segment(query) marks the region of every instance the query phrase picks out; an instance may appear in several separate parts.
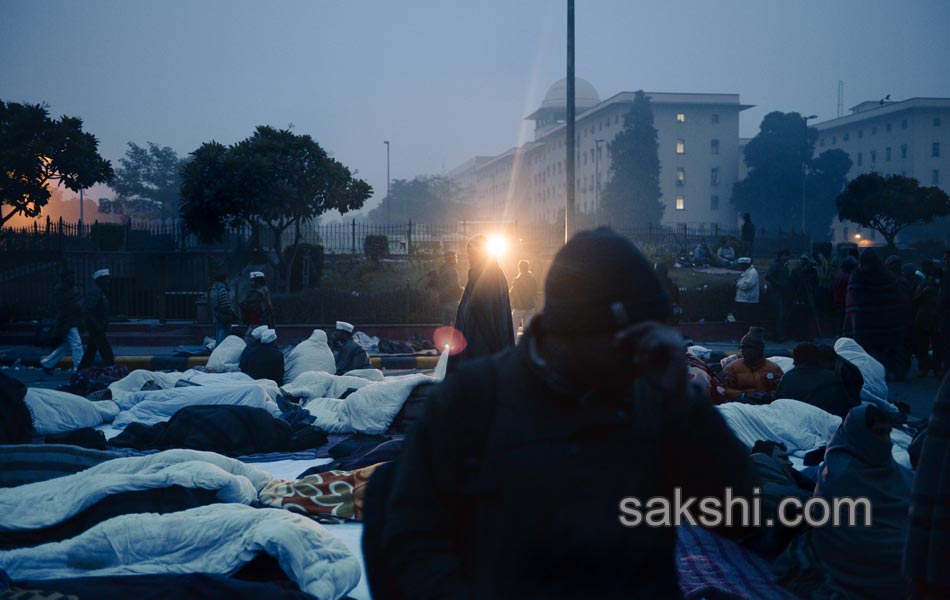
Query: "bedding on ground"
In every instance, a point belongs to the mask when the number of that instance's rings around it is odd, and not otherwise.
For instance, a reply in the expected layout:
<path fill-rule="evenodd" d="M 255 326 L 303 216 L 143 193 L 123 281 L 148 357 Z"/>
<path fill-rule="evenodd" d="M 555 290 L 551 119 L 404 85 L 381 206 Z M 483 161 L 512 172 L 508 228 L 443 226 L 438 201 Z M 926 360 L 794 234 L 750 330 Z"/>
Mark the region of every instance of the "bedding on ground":
<path fill-rule="evenodd" d="M 124 406 L 131 406 L 118 414 L 113 421 L 113 428 L 123 429 L 130 423 L 154 424 L 167 420 L 184 407 L 200 405 L 233 405 L 254 407 L 264 409 L 275 418 L 282 412 L 265 387 L 259 381 L 251 384 L 195 386 L 162 390 L 139 392 L 131 394 L 122 401 Z"/>

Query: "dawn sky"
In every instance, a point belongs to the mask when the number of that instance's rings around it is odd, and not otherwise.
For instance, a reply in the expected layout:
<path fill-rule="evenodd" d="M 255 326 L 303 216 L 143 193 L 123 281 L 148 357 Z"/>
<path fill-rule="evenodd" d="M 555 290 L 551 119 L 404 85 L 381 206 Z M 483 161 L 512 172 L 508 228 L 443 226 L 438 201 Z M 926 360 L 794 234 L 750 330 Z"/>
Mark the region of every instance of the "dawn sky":
<path fill-rule="evenodd" d="M 374 185 L 376 196 L 366 206 L 370 209 L 386 191 L 385 139 L 392 140 L 392 178 L 442 173 L 476 154 L 495 154 L 531 137 L 523 117 L 537 107 L 549 85 L 565 75 L 565 2 L 561 0 L 246 1 L 0 0 L 0 100 L 49 103 L 52 114 L 78 116 L 100 140 L 102 154 L 115 163 L 129 142 L 166 144 L 184 156 L 209 139 L 228 144 L 250 135 L 257 124 L 268 124 L 312 135 L 328 151 Z M 603 99 L 623 90 L 739 93 L 743 102 L 757 107 L 742 113 L 741 136 L 754 136 L 763 115 L 772 110 L 797 111 L 827 119 L 835 117 L 837 80 L 844 80 L 844 110 L 866 99 L 950 96 L 950 0 L 718 0 L 580 0 L 576 1 L 577 75 L 591 81 Z"/>

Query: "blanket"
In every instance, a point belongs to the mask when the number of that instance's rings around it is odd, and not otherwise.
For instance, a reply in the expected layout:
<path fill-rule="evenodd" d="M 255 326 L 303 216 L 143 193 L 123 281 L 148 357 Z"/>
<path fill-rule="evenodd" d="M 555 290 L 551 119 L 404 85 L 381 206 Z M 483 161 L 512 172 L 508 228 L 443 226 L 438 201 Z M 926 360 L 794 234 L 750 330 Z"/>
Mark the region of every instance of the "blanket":
<path fill-rule="evenodd" d="M 269 483 L 260 493 L 260 502 L 265 506 L 280 508 L 313 516 L 326 515 L 355 520 L 362 520 L 363 501 L 367 485 L 371 476 L 379 464 L 352 471 L 339 471 L 335 470 L 311 475 L 295 480 L 276 480 Z"/>
<path fill-rule="evenodd" d="M 86 449 L 75 446 L 54 444 L 25 444 L 21 445 L 0 445 L 0 488 L 8 488 L 74 474 L 109 460 L 122 457 L 120 453 Z"/>
<path fill-rule="evenodd" d="M 896 407 L 888 401 L 888 388 L 885 377 L 885 367 L 853 339 L 842 337 L 835 342 L 834 349 L 838 355 L 854 364 L 861 372 L 864 382 L 861 392 L 861 401 L 873 403 L 886 410 L 897 411 Z"/>
<path fill-rule="evenodd" d="M 389 377 L 382 382 L 373 382 L 358 389 L 344 399 L 326 398 L 315 398 L 307 402 L 303 407 L 315 417 L 314 426 L 330 433 L 359 432 L 371 434 L 381 434 L 387 430 L 415 387 L 432 380 L 430 376 L 419 374 Z"/>
<path fill-rule="evenodd" d="M 92 367 L 78 370 L 73 374 L 68 383 L 57 388 L 62 391 L 86 397 L 96 392 L 106 389 L 112 383 L 128 375 L 130 370 L 124 365 L 114 365 L 107 367 Z"/>
<path fill-rule="evenodd" d="M 231 385 L 194 386 L 133 393 L 125 398 L 120 406 L 123 410 L 114 418 L 113 427 L 120 430 L 133 422 L 153 424 L 167 420 L 184 407 L 200 405 L 229 405 L 248 406 L 265 409 L 273 416 L 278 416 L 281 412 L 277 404 L 264 386 L 256 382 L 251 384 Z"/>
<path fill-rule="evenodd" d="M 206 365 L 208 368 L 220 371 L 237 371 L 239 364 L 239 360 L 242 353 L 246 346 L 246 342 L 238 336 L 230 335 L 212 350 Z"/>
<path fill-rule="evenodd" d="M 30 412 L 34 431 L 40 435 L 50 435 L 64 433 L 86 428 L 91 428 L 113 419 L 119 412 L 118 406 L 110 400 L 92 401 L 77 395 L 62 391 L 38 388 L 29 388 L 23 400 Z"/>
<path fill-rule="evenodd" d="M 309 371 L 316 371 L 336 374 L 337 370 L 336 363 L 332 352 L 329 347 L 326 332 L 320 329 L 315 329 L 309 338 L 301 342 L 286 355 L 284 382 L 292 382 L 301 375 Z"/>
<path fill-rule="evenodd" d="M 224 502 L 248 504 L 256 500 L 258 493 L 271 479 L 269 474 L 235 460 L 212 453 L 187 450 L 171 450 L 153 455 L 110 460 L 72 475 L 11 488 L 0 489 L 0 531 L 21 531 L 45 528 L 67 519 L 110 495 L 131 491 L 178 486 L 197 489 L 216 490 L 218 498 Z"/>
<path fill-rule="evenodd" d="M 131 394 L 141 391 L 144 386 L 150 382 L 158 389 L 165 389 L 174 388 L 181 380 L 198 385 L 234 384 L 245 384 L 254 381 L 248 376 L 242 372 L 208 373 L 192 369 L 182 372 L 167 372 L 138 369 L 121 379 L 108 386 L 112 399 L 121 405 L 124 399 Z"/>
<path fill-rule="evenodd" d="M 216 504 L 165 515 L 139 514 L 116 517 L 96 526 L 77 537 L 62 542 L 0 552 L 0 567 L 15 580 L 40 580 L 86 576 L 98 576 L 197 573 L 230 575 L 262 553 L 275 557 L 283 572 L 304 591 L 319 599 L 335 600 L 346 595 L 360 580 L 360 565 L 357 558 L 322 526 L 305 517 L 283 510 L 257 509 L 239 504 Z"/>
<path fill-rule="evenodd" d="M 282 390 L 287 394 L 302 401 L 318 398 L 342 398 L 347 391 L 356 390 L 374 383 L 377 380 L 366 377 L 359 377 L 352 374 L 340 375 L 317 371 L 309 371 L 303 373 L 291 382 L 283 386 Z"/>

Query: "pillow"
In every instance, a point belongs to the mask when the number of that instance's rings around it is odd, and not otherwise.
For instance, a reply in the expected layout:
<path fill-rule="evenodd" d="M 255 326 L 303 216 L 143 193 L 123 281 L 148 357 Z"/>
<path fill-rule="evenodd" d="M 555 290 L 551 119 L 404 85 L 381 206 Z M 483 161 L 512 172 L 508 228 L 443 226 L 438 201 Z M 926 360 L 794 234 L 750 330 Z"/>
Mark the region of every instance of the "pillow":
<path fill-rule="evenodd" d="M 333 354 L 328 345 L 326 333 L 320 329 L 315 329 L 310 337 L 299 344 L 286 356 L 284 382 L 292 382 L 300 375 L 309 371 L 317 371 L 336 374 L 336 364 Z"/>
<path fill-rule="evenodd" d="M 210 356 L 206 365 L 208 369 L 223 370 L 238 370 L 240 358 L 246 346 L 245 340 L 237 336 L 232 335 L 225 338 L 219 345 L 215 347 Z"/>
<path fill-rule="evenodd" d="M 37 388 L 29 388 L 24 399 L 25 403 L 30 411 L 36 433 L 40 435 L 54 435 L 97 426 L 107 420 L 111 420 L 118 412 L 118 406 L 112 401 L 93 402 L 79 396 L 62 391 Z"/>

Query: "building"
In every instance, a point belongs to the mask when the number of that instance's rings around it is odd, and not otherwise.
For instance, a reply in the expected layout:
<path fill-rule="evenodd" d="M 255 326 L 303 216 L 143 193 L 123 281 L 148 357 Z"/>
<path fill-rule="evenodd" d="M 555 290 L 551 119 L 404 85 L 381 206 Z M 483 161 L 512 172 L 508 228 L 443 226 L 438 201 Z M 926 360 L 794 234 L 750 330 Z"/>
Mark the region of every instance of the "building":
<path fill-rule="evenodd" d="M 666 204 L 663 223 L 718 224 L 735 227 L 736 214 L 729 204 L 732 188 L 738 177 L 739 157 L 739 113 L 750 106 L 740 104 L 738 94 L 707 94 L 647 92 L 652 102 L 655 128 L 658 134 L 662 201 Z M 451 177 L 471 190 L 471 197 L 491 220 L 554 222 L 560 218 L 564 207 L 566 178 L 565 163 L 566 78 L 551 86 L 538 109 L 525 118 L 535 122 L 534 140 L 483 161 L 470 160 L 451 172 Z M 575 78 L 576 127 L 576 209 L 579 214 L 595 215 L 599 207 L 600 193 L 608 181 L 610 165 L 609 144 L 623 128 L 623 119 L 634 99 L 634 92 L 622 92 L 602 101 L 590 82 Z"/>
<path fill-rule="evenodd" d="M 869 172 L 877 172 L 883 175 L 899 174 L 917 179 L 922 186 L 936 186 L 950 193 L 950 98 L 913 98 L 901 101 L 867 101 L 850 108 L 851 114 L 813 125 L 820 132 L 815 149 L 816 156 L 827 150 L 837 148 L 847 152 L 853 163 L 847 175 L 848 180 Z M 831 225 L 834 242 L 852 241 L 881 242 L 881 236 L 872 230 L 862 229 L 855 223 L 836 221 Z"/>

